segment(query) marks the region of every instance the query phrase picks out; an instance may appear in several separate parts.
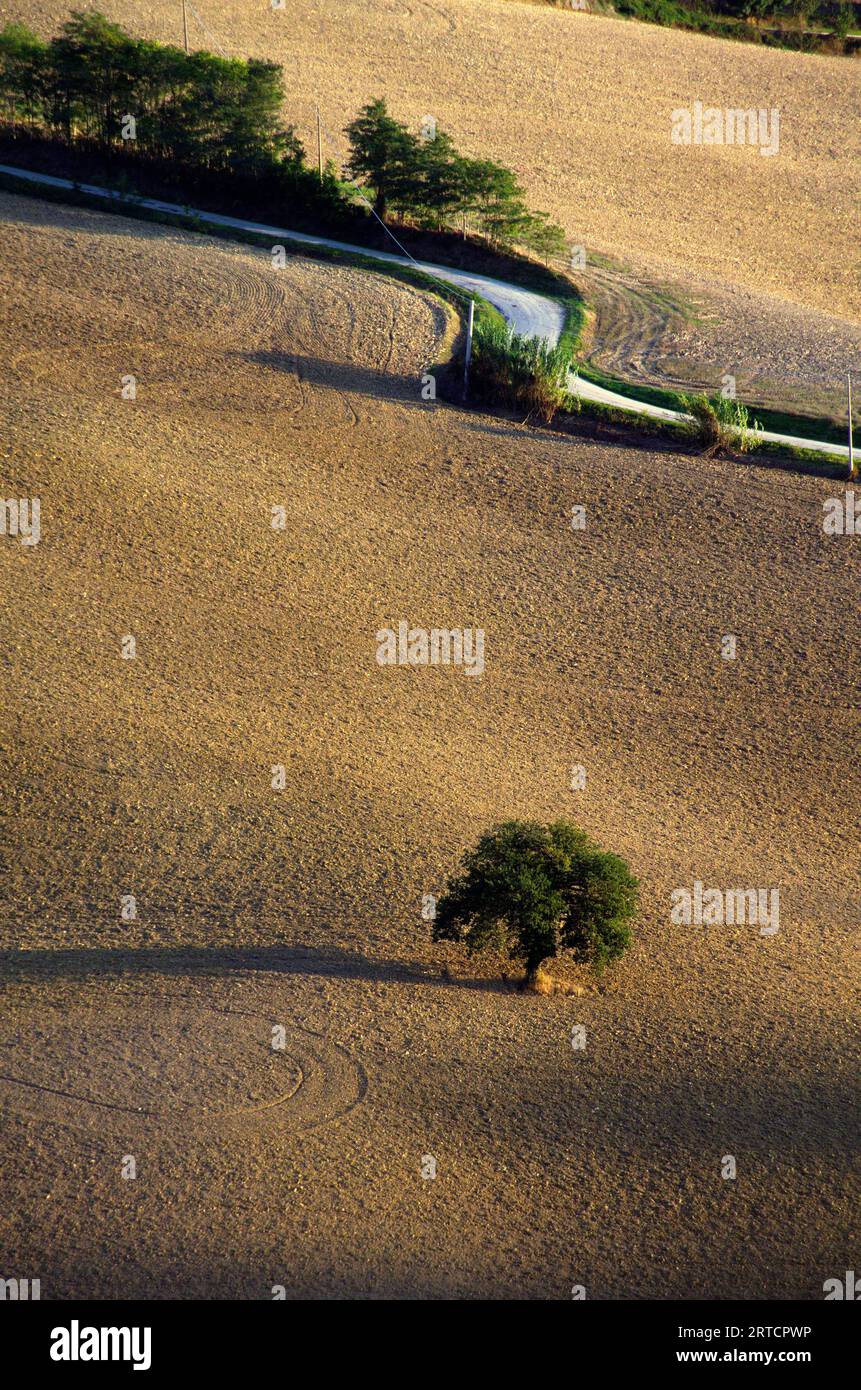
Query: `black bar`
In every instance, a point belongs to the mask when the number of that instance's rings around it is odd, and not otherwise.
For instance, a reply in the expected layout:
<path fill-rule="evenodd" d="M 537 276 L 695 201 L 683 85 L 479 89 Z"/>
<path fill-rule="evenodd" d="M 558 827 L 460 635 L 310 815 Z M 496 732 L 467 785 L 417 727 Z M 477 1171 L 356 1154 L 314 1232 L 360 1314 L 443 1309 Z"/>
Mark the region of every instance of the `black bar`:
<path fill-rule="evenodd" d="M 0 1311 L 5 1361 L 62 1382 L 70 1377 L 134 1374 L 134 1362 L 148 1359 L 144 1329 L 150 1329 L 149 1364 L 140 1370 L 159 1380 L 167 1372 L 225 1376 L 259 1374 L 266 1365 L 292 1379 L 312 1354 L 320 1365 L 342 1348 L 356 1369 L 392 1362 L 388 1353 L 413 1332 L 419 1338 L 407 1361 L 400 1355 L 401 1379 L 418 1374 L 425 1380 L 436 1364 L 450 1376 L 468 1342 L 482 1359 L 511 1356 L 510 1343 L 530 1358 L 533 1376 L 544 1374 L 559 1357 L 578 1376 L 597 1363 L 607 1374 L 673 1371 L 696 1375 L 701 1365 L 758 1367 L 761 1374 L 796 1366 L 817 1376 L 840 1369 L 844 1375 L 855 1362 L 858 1344 L 857 1313 L 840 1302 L 719 1301 L 713 1302 L 578 1301 L 509 1303 L 399 1303 L 396 1308 L 381 1300 L 322 1303 L 262 1301 L 256 1302 L 7 1302 Z M 128 1337 L 104 1338 L 105 1353 L 115 1350 L 127 1360 L 53 1360 L 51 1351 L 102 1351 L 102 1329 L 128 1329 Z"/>

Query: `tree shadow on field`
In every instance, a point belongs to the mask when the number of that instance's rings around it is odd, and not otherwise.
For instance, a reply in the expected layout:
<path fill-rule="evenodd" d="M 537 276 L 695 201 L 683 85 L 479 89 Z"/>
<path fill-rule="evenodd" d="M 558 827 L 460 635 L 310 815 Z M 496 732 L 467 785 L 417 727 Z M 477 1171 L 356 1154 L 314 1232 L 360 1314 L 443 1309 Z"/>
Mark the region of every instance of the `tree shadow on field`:
<path fill-rule="evenodd" d="M 676 454 L 688 452 L 683 441 L 667 439 L 629 425 L 622 426 L 593 419 L 587 415 L 569 417 L 546 424 L 522 411 L 514 411 L 459 399 L 459 384 L 454 382 L 447 367 L 429 366 L 412 374 L 394 373 L 348 361 L 335 361 L 289 352 L 260 350 L 237 355 L 244 361 L 289 374 L 314 387 L 381 400 L 389 400 L 430 414 L 439 407 L 459 411 L 458 422 L 465 430 L 483 435 L 499 436 L 517 444 L 520 437 L 512 431 L 512 427 L 527 425 L 537 438 L 571 445 L 589 443 L 605 449 L 629 450 L 635 448 L 645 451 Z M 422 400 L 423 375 L 431 373 L 437 381 L 437 400 Z"/>
<path fill-rule="evenodd" d="M 517 981 L 496 977 L 457 978 L 427 963 L 375 958 L 341 948 L 281 947 L 145 947 L 137 948 L 28 949 L 0 952 L 0 983 L 49 981 L 56 978 L 75 979 L 117 975 L 224 976 L 263 972 L 285 975 L 358 980 L 392 984 L 413 984 L 507 994 L 517 988 Z"/>
<path fill-rule="evenodd" d="M 349 361 L 335 361 L 289 352 L 280 352 L 276 350 L 262 350 L 237 354 L 242 360 L 276 371 L 287 373 L 312 386 L 381 399 L 394 398 L 401 404 L 418 407 L 425 411 L 433 411 L 435 402 L 422 400 L 422 378 L 426 371 L 433 373 L 435 368 L 429 367 L 413 374 L 390 372 Z"/>
<path fill-rule="evenodd" d="M 462 419 L 463 429 L 482 434 L 499 435 L 512 440 L 511 426 L 527 424 L 539 439 L 555 440 L 574 445 L 590 444 L 601 448 L 628 451 L 632 449 L 657 453 L 690 454 L 683 441 L 674 441 L 631 428 L 603 424 L 585 417 L 574 417 L 570 427 L 557 423 L 546 424 L 522 415 L 500 411 L 492 412 L 501 423 L 492 425 L 487 416 Z"/>

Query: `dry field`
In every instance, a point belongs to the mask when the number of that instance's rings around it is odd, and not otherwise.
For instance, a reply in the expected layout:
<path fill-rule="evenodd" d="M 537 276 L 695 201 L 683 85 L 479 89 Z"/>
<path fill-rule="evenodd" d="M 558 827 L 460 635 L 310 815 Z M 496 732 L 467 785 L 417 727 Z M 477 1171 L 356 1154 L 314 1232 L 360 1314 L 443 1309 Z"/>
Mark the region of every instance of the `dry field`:
<path fill-rule="evenodd" d="M 823 1280 L 855 1266 L 859 804 L 857 604 L 861 540 L 822 534 L 822 501 L 842 486 L 798 475 L 573 440 L 420 400 L 419 373 L 437 350 L 446 315 L 430 300 L 381 278 L 296 259 L 276 274 L 264 252 L 3 194 L 0 251 L 3 496 L 41 496 L 41 543 L 0 542 L 7 620 L 2 649 L 7 870 L 0 1061 L 3 1268 L 42 1281 L 42 1296 L 268 1296 L 276 1283 L 295 1295 L 568 1297 L 575 1282 L 592 1297 L 821 1297 Z M 570 815 L 629 860 L 644 884 L 635 948 L 600 990 L 540 1000 L 517 994 L 495 960 L 478 966 L 432 946 L 420 909 L 480 830 L 499 817 Z M 484 627 L 487 671 L 379 669 L 374 632 L 403 618 L 424 625 Z M 669 893 L 693 883 L 780 887 L 781 929 L 672 927 Z M 738 634 L 738 659 L 721 661 L 720 637 Z M 569 790 L 572 763 L 587 766 L 586 791 Z M 567 524 L 574 503 L 588 506 L 585 532 Z M 588 1028 L 585 1054 L 569 1043 L 575 1022 Z M 135 895 L 137 920 L 121 920 L 121 896 Z M 135 402 L 118 394 L 126 373 L 138 377 Z M 720 1178 L 725 1154 L 738 1162 L 736 1181 Z M 436 1157 L 437 1179 L 422 1179 L 423 1155 Z M 284 791 L 271 788 L 273 765 L 287 768 Z M 137 638 L 136 659 L 120 656 L 125 634 Z M 286 529 L 272 529 L 271 507 L 285 507 Z"/>
<path fill-rule="evenodd" d="M 600 309 L 597 361 L 648 381 L 693 382 L 718 390 L 727 371 L 751 402 L 818 411 L 842 409 L 846 369 L 861 369 L 861 63 L 843 58 L 787 53 L 630 22 L 496 0 L 289 0 L 284 11 L 273 11 L 267 0 L 199 0 L 190 19 L 192 44 L 214 46 L 217 38 L 231 54 L 266 56 L 284 64 L 288 114 L 313 152 L 315 101 L 333 141 L 324 151 L 341 162 L 347 150 L 342 127 L 371 96 L 386 95 L 393 113 L 415 126 L 431 113 L 467 153 L 496 157 L 518 170 L 533 203 L 555 216 L 575 243 L 612 260 L 611 277 L 594 265 L 581 280 Z M 770 158 L 751 148 L 672 145 L 670 112 L 698 101 L 706 106 L 780 109 L 780 153 Z M 180 8 L 175 0 L 98 0 L 103 11 L 141 35 L 181 42 Z M 26 19 L 44 34 L 54 32 L 69 12 L 64 0 L 10 0 L 6 16 Z M 667 294 L 701 321 L 665 313 Z"/>

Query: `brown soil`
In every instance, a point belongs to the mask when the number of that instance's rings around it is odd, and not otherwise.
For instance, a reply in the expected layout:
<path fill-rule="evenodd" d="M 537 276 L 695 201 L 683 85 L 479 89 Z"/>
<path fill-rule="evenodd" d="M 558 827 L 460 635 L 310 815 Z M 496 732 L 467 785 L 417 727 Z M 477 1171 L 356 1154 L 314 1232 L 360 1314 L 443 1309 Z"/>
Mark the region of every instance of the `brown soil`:
<path fill-rule="evenodd" d="M 843 486 L 799 475 L 577 441 L 420 400 L 420 375 L 445 327 L 439 306 L 379 277 L 298 260 L 276 273 L 262 251 L 3 195 L 3 496 L 41 496 L 41 544 L 0 538 L 10 618 L 2 648 L 9 843 L 0 1037 L 4 1272 L 41 1279 L 43 1296 L 268 1296 L 275 1283 L 294 1293 L 567 1297 L 576 1282 L 592 1297 L 821 1297 L 823 1280 L 855 1266 L 857 1010 L 852 954 L 858 931 L 858 538 L 824 536 L 821 504 Z M 509 816 L 570 816 L 628 859 L 644 884 L 635 948 L 601 988 L 567 973 L 583 994 L 529 997 L 494 959 L 477 965 L 433 946 L 420 907 L 488 823 Z M 379 668 L 374 633 L 399 621 L 485 628 L 487 671 Z M 781 888 L 781 928 L 672 926 L 670 892 L 693 883 Z M 738 635 L 738 659 L 721 661 L 721 636 Z M 570 791 L 572 763 L 587 767 L 586 791 Z M 120 399 L 120 378 L 137 376 L 137 401 Z M 568 524 L 574 503 L 588 506 L 585 532 Z M 135 895 L 138 919 L 121 920 L 120 898 Z M 586 1051 L 570 1045 L 575 1023 L 587 1027 Z M 739 1163 L 735 1182 L 720 1177 L 725 1154 Z M 119 654 L 125 633 L 137 637 L 136 659 Z M 271 507 L 284 505 L 286 530 L 271 528 Z M 286 767 L 285 790 L 271 788 L 274 765 Z"/>
<path fill-rule="evenodd" d="M 577 281 L 592 309 L 591 336 L 586 360 L 626 380 L 685 390 L 698 387 L 716 395 L 723 387 L 725 374 L 735 377 L 737 395 L 749 405 L 824 416 L 845 422 L 847 409 L 846 368 L 861 371 L 861 330 L 856 322 L 704 277 L 660 277 L 633 273 L 607 261 L 578 274 Z M 861 420 L 852 409 L 857 429 Z"/>

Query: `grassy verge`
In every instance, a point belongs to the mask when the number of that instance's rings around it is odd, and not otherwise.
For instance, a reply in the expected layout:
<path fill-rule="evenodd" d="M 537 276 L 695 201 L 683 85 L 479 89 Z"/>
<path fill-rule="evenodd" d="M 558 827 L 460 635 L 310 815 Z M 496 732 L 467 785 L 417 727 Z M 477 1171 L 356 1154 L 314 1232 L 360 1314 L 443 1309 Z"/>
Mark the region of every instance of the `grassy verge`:
<path fill-rule="evenodd" d="M 555 417 L 551 427 L 559 432 L 632 446 L 658 445 L 678 452 L 702 454 L 708 450 L 698 428 L 686 422 L 669 421 L 635 414 L 613 406 L 572 397 Z M 832 478 L 846 479 L 847 463 L 816 451 L 763 441 L 752 444 L 744 453 L 740 450 L 733 454 L 736 459 L 758 465 Z"/>
<path fill-rule="evenodd" d="M 567 353 L 572 363 L 580 347 L 587 316 L 587 307 L 581 295 L 572 286 L 569 293 L 561 293 L 550 296 L 559 303 L 565 315 L 565 319 L 559 341 L 559 347 Z"/>
<path fill-rule="evenodd" d="M 829 477 L 846 477 L 846 463 L 818 452 L 758 440 L 748 432 L 753 423 L 742 403 L 657 392 L 655 402 L 694 417 L 686 421 L 663 420 L 574 396 L 567 391 L 567 373 L 572 361 L 572 350 L 561 341 L 554 349 L 495 326 L 488 332 L 477 331 L 470 390 L 473 400 L 485 407 L 534 420 L 559 432 L 618 442 L 629 446 L 659 443 L 676 451 L 710 455 L 717 453 L 739 460 L 745 457 L 760 464 Z M 575 343 L 574 329 L 568 339 Z"/>
<path fill-rule="evenodd" d="M 842 445 L 847 441 L 847 428 L 826 417 L 795 415 L 785 411 L 756 407 L 754 413 L 762 428 L 770 432 L 794 435 Z M 578 369 L 582 378 L 624 396 L 673 410 L 685 410 L 685 393 L 647 384 L 631 383 L 608 374 L 590 364 L 581 364 Z"/>

